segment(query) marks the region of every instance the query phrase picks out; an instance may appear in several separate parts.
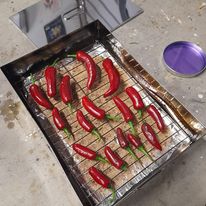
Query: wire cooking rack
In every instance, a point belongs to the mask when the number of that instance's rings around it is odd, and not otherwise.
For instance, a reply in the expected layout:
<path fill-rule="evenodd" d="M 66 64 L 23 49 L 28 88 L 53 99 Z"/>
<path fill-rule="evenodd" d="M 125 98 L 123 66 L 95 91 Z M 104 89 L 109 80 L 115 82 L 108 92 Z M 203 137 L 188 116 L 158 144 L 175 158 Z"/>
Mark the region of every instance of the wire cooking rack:
<path fill-rule="evenodd" d="M 70 75 L 74 96 L 74 111 L 70 111 L 68 107 L 61 101 L 59 95 L 54 99 L 50 99 L 54 106 L 58 108 L 68 122 L 74 135 L 74 139 L 68 139 L 63 131 L 58 131 L 55 126 L 52 119 L 51 112 L 42 108 L 36 111 L 36 115 L 41 119 L 46 119 L 50 122 L 43 127 L 47 131 L 48 137 L 54 140 L 54 145 L 58 149 L 59 142 L 64 142 L 65 148 L 59 148 L 64 150 L 64 154 L 67 153 L 65 160 L 73 174 L 80 184 L 81 188 L 86 191 L 86 198 L 92 198 L 96 205 L 106 205 L 115 204 L 110 202 L 111 194 L 109 190 L 103 188 L 94 182 L 88 173 L 89 167 L 94 166 L 104 172 L 107 176 L 113 180 L 115 188 L 117 192 L 117 201 L 119 200 L 135 186 L 147 177 L 148 177 L 159 167 L 166 162 L 175 150 L 183 145 L 187 144 L 191 141 L 185 132 L 159 105 L 138 83 L 115 59 L 100 42 L 98 42 L 83 49 L 92 56 L 97 66 L 99 77 L 94 86 L 91 92 L 86 90 L 87 74 L 84 65 L 77 61 L 70 58 L 65 58 L 59 61 L 56 66 L 58 70 L 57 84 L 59 88 L 61 77 L 66 74 Z M 135 149 L 135 153 L 139 157 L 140 161 L 134 160 L 124 149 L 120 148 L 116 140 L 116 128 L 121 127 L 124 132 L 129 132 L 129 126 L 123 121 L 123 117 L 119 122 L 106 121 L 106 120 L 101 121 L 97 120 L 88 114 L 81 104 L 81 98 L 86 95 L 99 106 L 107 111 L 105 112 L 115 115 L 122 116 L 111 98 L 103 99 L 103 94 L 109 86 L 107 74 L 102 67 L 102 60 L 107 57 L 112 59 L 121 76 L 121 87 L 117 95 L 128 105 L 135 115 L 135 127 L 146 149 L 154 160 L 154 162 Z M 106 145 L 110 146 L 116 152 L 128 163 L 128 171 L 122 171 L 118 170 L 106 163 L 104 164 L 99 162 L 86 160 L 74 152 L 71 146 L 75 143 L 79 143 L 96 151 L 103 156 L 105 156 L 103 150 Z M 167 127 L 166 132 L 162 133 L 158 130 L 154 121 L 144 112 L 143 117 L 140 121 L 137 112 L 133 108 L 132 103 L 124 91 L 127 86 L 134 86 L 141 95 L 146 106 L 152 103 L 157 107 L 161 114 Z M 91 120 L 102 136 L 104 141 L 99 141 L 92 135 L 84 131 L 79 125 L 76 119 L 76 109 L 81 109 L 86 116 Z M 140 128 L 143 120 L 151 124 L 157 134 L 163 148 L 163 152 L 159 152 L 150 145 L 142 133 Z M 44 75 L 44 67 L 42 70 L 34 74 L 36 81 L 46 93 L 46 85 Z M 30 78 L 26 78 L 23 84 L 27 91 L 31 83 Z M 28 97 L 30 103 L 35 104 L 27 92 L 25 94 Z"/>

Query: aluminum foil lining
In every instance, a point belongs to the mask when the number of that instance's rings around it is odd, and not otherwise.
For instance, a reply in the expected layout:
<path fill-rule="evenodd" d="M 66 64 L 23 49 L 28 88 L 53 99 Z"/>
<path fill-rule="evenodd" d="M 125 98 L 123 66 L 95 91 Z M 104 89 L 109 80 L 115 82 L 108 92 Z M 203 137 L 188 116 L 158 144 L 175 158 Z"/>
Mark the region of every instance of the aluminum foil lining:
<path fill-rule="evenodd" d="M 122 53 L 121 46 L 115 39 L 109 37 L 108 41 L 114 50 L 108 50 L 107 46 L 98 41 L 89 47 L 83 49 L 93 57 L 99 68 L 102 80 L 95 85 L 95 89 L 88 93 L 86 90 L 86 82 L 87 78 L 84 67 L 82 64 L 70 58 L 66 58 L 59 61 L 57 65 L 60 76 L 68 74 L 72 77 L 72 82 L 76 84 L 77 97 L 74 102 L 74 108 L 80 108 L 86 115 L 87 113 L 82 107 L 80 101 L 81 97 L 86 94 L 99 106 L 103 108 L 109 113 L 121 115 L 110 98 L 105 101 L 102 97 L 103 93 L 108 86 L 108 82 L 106 74 L 102 68 L 102 60 L 107 57 L 111 58 L 121 74 L 121 79 L 124 84 L 118 94 L 126 103 L 134 113 L 136 117 L 135 127 L 147 150 L 154 160 L 153 162 L 148 158 L 135 150 L 136 154 L 140 159 L 140 161 L 133 160 L 132 157 L 117 144 L 115 131 L 117 127 L 121 127 L 125 132 L 129 132 L 129 127 L 123 120 L 116 122 L 98 121 L 88 115 L 102 135 L 105 139 L 105 143 L 99 142 L 93 137 L 79 128 L 75 120 L 75 112 L 71 114 L 66 106 L 58 99 L 53 99 L 52 103 L 62 111 L 71 126 L 75 136 L 75 140 L 68 140 L 63 132 L 57 130 L 52 122 L 51 113 L 41 108 L 35 110 L 36 114 L 41 121 L 47 119 L 50 123 L 44 123 L 44 127 L 48 127 L 47 130 L 53 129 L 55 133 L 47 134 L 51 136 L 56 134 L 58 138 L 55 144 L 58 145 L 59 141 L 63 143 L 65 147 L 64 154 L 67 154 L 66 160 L 74 176 L 79 182 L 81 186 L 87 193 L 87 197 L 93 199 L 96 205 L 114 205 L 126 195 L 146 181 L 151 176 L 172 157 L 177 155 L 189 147 L 193 139 L 203 135 L 203 133 L 196 133 L 192 132 L 181 123 L 175 113 L 172 113 L 170 107 L 167 108 L 165 102 L 157 98 L 155 99 L 151 92 L 151 84 L 149 91 L 147 82 L 133 69 L 133 75 L 125 65 L 120 63 Z M 91 148 L 104 156 L 103 149 L 107 144 L 114 150 L 128 163 L 129 167 L 127 171 L 120 171 L 109 165 L 87 160 L 74 153 L 71 147 L 75 141 Z M 140 93 L 146 106 L 150 104 L 154 104 L 160 112 L 167 127 L 166 132 L 162 133 L 158 131 L 154 121 L 145 113 L 142 120 L 138 119 L 137 112 L 133 109 L 132 104 L 127 95 L 123 92 L 125 87 L 133 85 Z M 100 169 L 109 177 L 113 180 L 117 194 L 116 201 L 111 202 L 111 192 L 96 184 L 88 174 L 88 169 L 91 165 Z M 143 121 L 146 121 L 152 125 L 157 134 L 163 148 L 161 152 L 153 148 L 147 141 L 141 132 L 140 127 Z M 44 91 L 46 90 L 44 75 L 44 67 L 41 72 L 35 73 L 35 78 Z M 31 83 L 30 77 L 24 80 L 25 94 L 32 105 L 33 101 L 28 93 L 28 88 Z M 113 51 L 120 55 L 120 59 L 113 55 Z M 142 78 L 141 81 L 137 81 L 137 78 Z M 201 131 L 204 127 L 200 127 Z"/>

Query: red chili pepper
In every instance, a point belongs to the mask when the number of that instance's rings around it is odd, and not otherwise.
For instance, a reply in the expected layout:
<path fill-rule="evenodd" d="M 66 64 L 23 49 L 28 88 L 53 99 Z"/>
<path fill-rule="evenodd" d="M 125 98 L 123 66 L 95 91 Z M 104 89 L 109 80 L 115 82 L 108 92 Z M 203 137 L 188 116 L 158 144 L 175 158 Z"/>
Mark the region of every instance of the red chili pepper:
<path fill-rule="evenodd" d="M 95 181 L 96 182 L 104 188 L 110 189 L 112 192 L 112 200 L 115 200 L 115 196 L 116 196 L 114 187 L 113 186 L 112 181 L 105 175 L 99 170 L 93 166 L 89 168 L 89 173 L 91 176 Z"/>
<path fill-rule="evenodd" d="M 88 121 L 81 110 L 77 110 L 76 116 L 77 118 L 78 123 L 80 124 L 82 128 L 88 132 L 93 134 L 94 135 L 99 139 L 101 139 L 101 137 L 97 130 L 92 123 Z"/>
<path fill-rule="evenodd" d="M 94 160 L 101 161 L 105 163 L 107 162 L 109 162 L 100 155 L 96 155 L 98 154 L 94 151 L 80 144 L 73 144 L 72 146 L 74 150 L 77 153 L 85 158 L 90 160 Z"/>
<path fill-rule="evenodd" d="M 107 119 L 114 120 L 118 120 L 118 117 L 114 117 L 109 114 L 105 114 L 107 113 L 102 109 L 98 107 L 86 96 L 85 95 L 82 99 L 82 104 L 83 106 L 87 111 L 88 112 L 94 117 L 101 120 L 102 119 L 106 118 Z"/>
<path fill-rule="evenodd" d="M 59 111 L 55 106 L 52 111 L 53 120 L 55 125 L 59 130 L 63 130 L 69 139 L 71 137 L 72 135 L 68 130 L 66 127 L 66 123 L 64 121 L 61 117 Z"/>
<path fill-rule="evenodd" d="M 106 156 L 109 161 L 115 168 L 125 170 L 127 169 L 127 166 L 125 162 L 121 159 L 117 153 L 113 152 L 111 148 L 108 146 L 106 146 L 104 150 Z"/>
<path fill-rule="evenodd" d="M 121 128 L 117 128 L 116 132 L 117 134 L 117 139 L 120 146 L 122 148 L 128 151 L 131 156 L 134 157 L 135 160 L 139 160 L 138 158 L 132 150 L 129 145 L 129 143 L 127 139 L 126 139 L 124 134 Z"/>
<path fill-rule="evenodd" d="M 127 122 L 129 125 L 132 133 L 135 135 L 136 133 L 133 122 L 134 118 L 132 111 L 130 109 L 119 97 L 115 96 L 114 98 L 113 96 L 113 100 L 118 108 L 121 112 L 124 118 L 125 122 Z"/>
<path fill-rule="evenodd" d="M 143 102 L 142 98 L 138 92 L 134 87 L 127 87 L 125 91 L 126 91 L 127 94 L 131 100 L 133 104 L 134 109 L 136 109 L 137 110 L 139 114 L 139 118 L 143 117 L 142 116 L 142 112 L 145 107 L 144 103 Z"/>
<path fill-rule="evenodd" d="M 159 150 L 162 151 L 162 149 L 161 144 L 160 144 L 156 135 L 154 131 L 150 125 L 146 123 L 142 123 L 144 124 L 141 127 L 142 131 L 144 135 L 152 146 L 153 146 Z"/>
<path fill-rule="evenodd" d="M 32 97 L 38 104 L 46 108 L 47 109 L 52 110 L 53 107 L 51 103 L 47 100 L 43 94 L 41 88 L 40 90 L 39 86 L 33 83 L 30 87 L 29 90 Z"/>
<path fill-rule="evenodd" d="M 69 75 L 65 75 L 62 79 L 60 85 L 60 95 L 62 100 L 65 104 L 69 106 L 70 109 L 72 109 L 72 93 L 70 85 L 70 79 Z"/>
<path fill-rule="evenodd" d="M 131 145 L 132 145 L 145 155 L 148 156 L 153 162 L 153 160 L 146 150 L 142 142 L 141 143 L 141 139 L 139 137 L 135 137 L 135 136 L 129 133 L 128 135 L 127 133 L 127 138 Z"/>
<path fill-rule="evenodd" d="M 87 70 L 88 75 L 87 88 L 90 90 L 96 79 L 96 75 L 97 73 L 96 69 L 96 65 L 94 61 L 90 55 L 83 51 L 79 51 L 75 54 L 77 55 L 68 55 L 68 57 L 76 57 L 77 60 L 85 64 L 85 66 Z"/>
<path fill-rule="evenodd" d="M 147 112 L 153 119 L 155 121 L 158 128 L 162 133 L 165 129 L 165 125 L 163 119 L 160 114 L 156 107 L 153 105 L 149 105 L 146 110 Z"/>
<path fill-rule="evenodd" d="M 117 134 L 117 139 L 120 146 L 120 147 L 124 149 L 128 147 L 129 145 L 129 143 L 125 137 L 121 128 L 117 128 L 116 132 Z"/>
<path fill-rule="evenodd" d="M 107 97 L 111 95 L 117 91 L 119 87 L 120 83 L 120 77 L 119 73 L 117 69 L 113 64 L 112 60 L 108 58 L 104 59 L 104 60 L 102 64 L 106 72 L 107 72 L 110 84 L 110 86 L 108 90 L 104 93 L 104 97 Z"/>
<path fill-rule="evenodd" d="M 56 68 L 52 66 L 48 66 L 45 71 L 45 76 L 47 88 L 47 93 L 49 97 L 54 97 L 56 94 Z"/>

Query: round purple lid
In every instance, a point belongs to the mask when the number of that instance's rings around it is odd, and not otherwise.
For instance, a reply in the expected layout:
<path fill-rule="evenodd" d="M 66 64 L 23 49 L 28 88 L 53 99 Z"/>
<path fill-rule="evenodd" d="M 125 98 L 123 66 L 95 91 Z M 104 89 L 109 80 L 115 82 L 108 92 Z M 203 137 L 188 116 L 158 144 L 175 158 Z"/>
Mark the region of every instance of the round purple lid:
<path fill-rule="evenodd" d="M 183 41 L 179 41 L 171 44 L 166 47 L 163 53 L 163 57 L 164 61 L 167 66 L 168 70 L 174 74 L 179 76 L 190 77 L 197 75 L 203 71 L 206 67 L 206 55 L 202 49 L 198 46 L 197 45 L 190 42 Z"/>

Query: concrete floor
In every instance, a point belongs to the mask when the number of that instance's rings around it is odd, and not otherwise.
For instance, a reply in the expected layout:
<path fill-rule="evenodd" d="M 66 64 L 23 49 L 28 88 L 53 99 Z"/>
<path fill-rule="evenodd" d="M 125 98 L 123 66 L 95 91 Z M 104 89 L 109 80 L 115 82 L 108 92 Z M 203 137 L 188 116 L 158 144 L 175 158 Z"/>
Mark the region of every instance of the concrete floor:
<path fill-rule="evenodd" d="M 163 49 L 171 42 L 178 40 L 187 40 L 199 44 L 206 52 L 206 2 L 202 0 L 134 0 L 138 5 L 144 9 L 144 13 L 127 24 L 115 31 L 114 34 L 127 50 L 167 89 L 176 97 L 206 126 L 206 72 L 202 73 L 200 76 L 188 79 L 175 77 L 166 71 L 161 61 Z M 167 206 L 185 205 L 190 206 L 206 206 L 206 143 L 203 138 L 196 143 L 176 160 L 169 165 L 159 174 L 149 182 L 143 186 L 141 190 L 137 191 L 131 196 L 120 204 L 121 205 Z M 0 183 L 1 192 L 0 195 L 4 202 L 0 201 L 0 205 L 26 205 L 32 200 L 30 205 L 56 205 L 58 198 L 62 200 L 58 205 L 64 205 L 63 200 L 67 200 L 68 184 L 61 188 L 62 193 L 48 196 L 48 199 L 41 195 L 41 199 L 37 192 L 34 197 L 29 190 L 16 190 L 16 194 L 13 189 L 16 182 L 24 179 L 24 175 L 28 174 L 28 170 L 23 172 L 22 176 L 12 176 L 17 168 L 23 167 L 22 163 L 24 155 L 21 156 L 21 162 L 13 162 L 13 157 L 10 155 L 11 149 L 15 157 L 15 152 L 21 153 L 20 149 L 16 151 L 15 146 L 11 147 L 10 141 L 6 141 L 5 137 L 0 147 L 0 151 L 4 149 L 5 153 L 4 159 L 0 158 L 4 163 L 0 170 L 1 174 Z M 8 17 L 25 7 L 35 2 L 35 0 L 0 0 L 0 22 L 1 26 L 0 31 L 0 61 L 1 65 L 25 54 L 35 49 L 34 45 L 10 22 L 8 21 Z M 62 185 L 64 178 L 61 169 L 56 168 L 52 180 L 51 185 L 57 184 Z M 6 133 L 13 138 L 16 134 L 14 130 L 4 129 L 6 125 L 1 114 L 1 136 Z M 14 96 L 14 91 L 8 87 L 7 91 L 1 89 L 1 104 L 5 102 L 6 94 L 9 90 Z M 42 146 L 50 157 L 51 161 L 47 164 L 52 164 L 55 159 L 46 146 L 45 142 L 41 141 Z M 45 181 L 45 177 L 49 178 L 49 172 L 45 171 L 46 173 L 40 183 L 40 188 L 47 189 L 49 188 Z M 24 193 L 23 197 L 27 200 L 21 204 L 21 201 L 15 203 L 19 194 Z M 5 178 L 11 178 L 10 187 L 2 183 Z M 0 73 L 1 81 L 6 81 L 4 76 Z M 38 163 L 37 167 L 44 168 L 42 163 Z M 29 173 L 27 180 L 32 184 Z M 32 156 L 26 160 L 31 163 L 30 158 L 35 158 Z M 54 180 L 60 175 L 61 179 Z M 22 131 L 21 136 L 26 135 Z"/>

